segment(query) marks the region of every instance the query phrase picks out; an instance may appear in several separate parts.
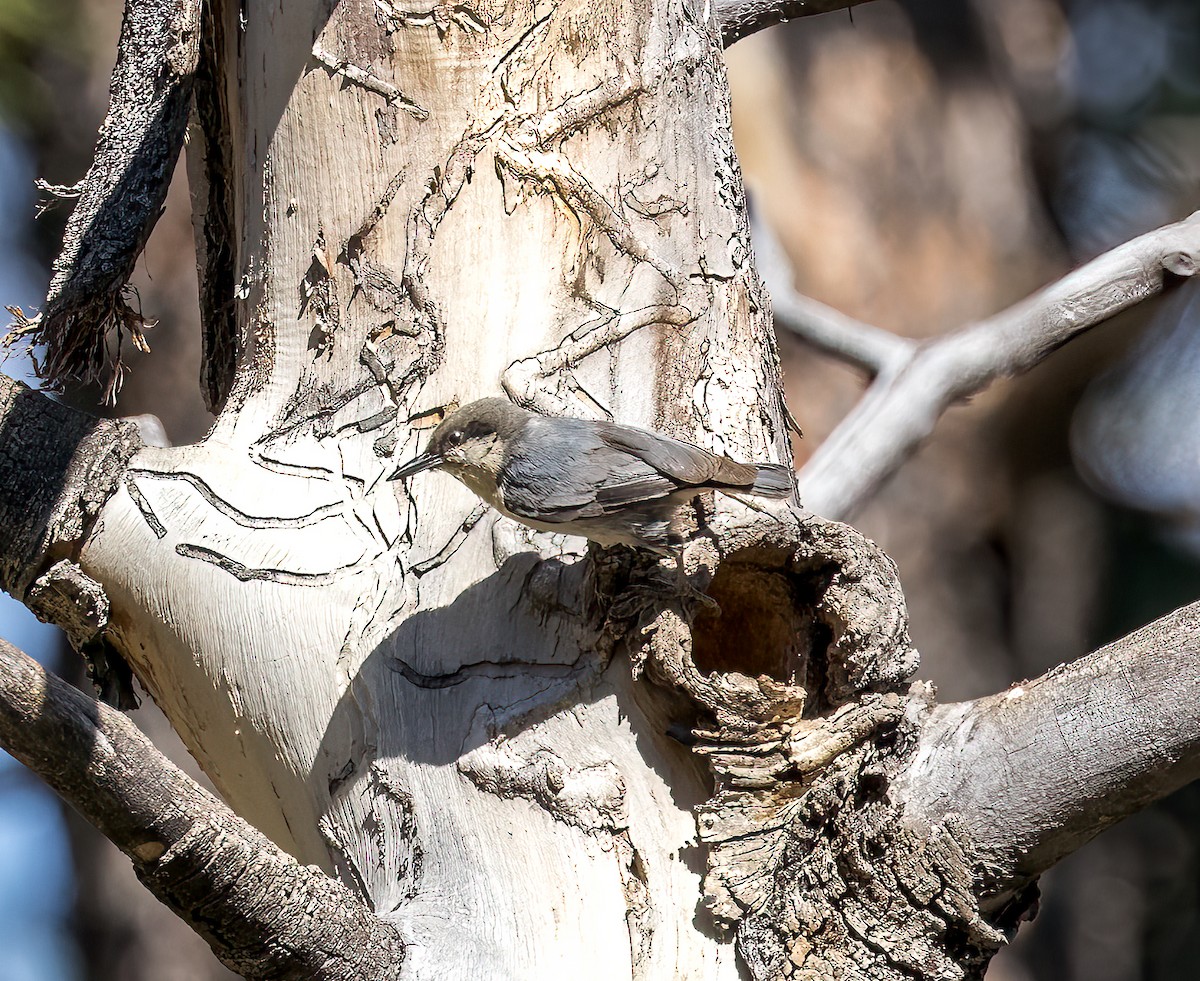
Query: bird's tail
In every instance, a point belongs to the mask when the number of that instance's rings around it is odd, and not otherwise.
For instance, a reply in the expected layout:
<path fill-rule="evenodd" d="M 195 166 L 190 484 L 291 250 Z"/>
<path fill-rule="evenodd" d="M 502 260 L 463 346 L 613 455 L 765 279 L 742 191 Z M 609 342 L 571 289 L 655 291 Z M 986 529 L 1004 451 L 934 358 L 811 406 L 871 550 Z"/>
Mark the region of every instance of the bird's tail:
<path fill-rule="evenodd" d="M 795 489 L 795 473 L 791 467 L 777 464 L 756 464 L 754 481 L 748 491 L 758 496 L 769 498 L 785 498 L 791 496 Z"/>

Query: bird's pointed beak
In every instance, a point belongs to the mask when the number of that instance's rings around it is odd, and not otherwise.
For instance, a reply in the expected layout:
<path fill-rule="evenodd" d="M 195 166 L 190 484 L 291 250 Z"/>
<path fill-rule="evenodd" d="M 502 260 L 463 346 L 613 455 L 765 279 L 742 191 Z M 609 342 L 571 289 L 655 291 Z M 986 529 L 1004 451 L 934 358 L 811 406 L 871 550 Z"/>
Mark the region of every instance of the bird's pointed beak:
<path fill-rule="evenodd" d="M 387 479 L 392 480 L 404 479 L 423 471 L 437 467 L 443 463 L 444 459 L 439 453 L 427 452 L 418 456 L 397 468 Z"/>

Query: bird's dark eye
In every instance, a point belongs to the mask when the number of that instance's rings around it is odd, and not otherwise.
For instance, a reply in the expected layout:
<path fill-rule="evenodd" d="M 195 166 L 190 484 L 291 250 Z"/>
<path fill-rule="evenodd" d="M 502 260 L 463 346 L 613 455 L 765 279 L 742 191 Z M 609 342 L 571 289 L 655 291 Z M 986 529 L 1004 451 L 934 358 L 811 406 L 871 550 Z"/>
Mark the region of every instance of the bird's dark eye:
<path fill-rule="evenodd" d="M 446 435 L 444 442 L 446 446 L 451 447 L 460 445 L 464 441 L 465 433 L 461 430 L 453 430 Z"/>

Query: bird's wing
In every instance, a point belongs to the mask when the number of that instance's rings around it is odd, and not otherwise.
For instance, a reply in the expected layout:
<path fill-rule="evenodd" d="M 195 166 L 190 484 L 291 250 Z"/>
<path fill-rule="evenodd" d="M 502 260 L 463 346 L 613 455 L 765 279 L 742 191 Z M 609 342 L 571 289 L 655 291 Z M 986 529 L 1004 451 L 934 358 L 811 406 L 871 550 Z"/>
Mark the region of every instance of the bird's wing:
<path fill-rule="evenodd" d="M 690 443 L 659 435 L 639 428 L 614 424 L 602 424 L 596 427 L 597 435 L 607 446 L 635 457 L 672 482 L 677 487 L 749 487 L 754 483 L 758 469 L 756 465 L 739 463 L 729 458 L 712 453 Z"/>
<path fill-rule="evenodd" d="M 583 420 L 532 418 L 523 431 L 519 449 L 505 457 L 499 486 L 506 508 L 518 517 L 550 524 L 606 515 L 634 503 L 664 498 L 679 488 L 675 483 L 637 455 L 602 438 L 598 425 Z"/>
<path fill-rule="evenodd" d="M 500 489 L 506 506 L 516 516 L 551 524 L 603 516 L 640 504 L 661 501 L 680 490 L 690 488 L 750 486 L 754 481 L 757 468 L 716 456 L 700 448 L 633 427 L 560 419 L 552 427 L 532 419 L 524 432 L 524 450 L 507 457 Z"/>

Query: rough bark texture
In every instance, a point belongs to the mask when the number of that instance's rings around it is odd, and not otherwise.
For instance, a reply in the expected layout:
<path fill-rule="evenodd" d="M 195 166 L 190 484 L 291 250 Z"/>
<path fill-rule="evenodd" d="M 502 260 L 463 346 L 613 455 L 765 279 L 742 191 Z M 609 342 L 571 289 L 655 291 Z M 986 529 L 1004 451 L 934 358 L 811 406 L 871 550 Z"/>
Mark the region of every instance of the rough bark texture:
<path fill-rule="evenodd" d="M 54 271 L 43 311 L 32 319 L 14 310 L 17 336 L 27 336 L 45 349 L 38 362 L 39 374 L 54 387 L 69 379 L 102 382 L 109 400 L 121 386 L 121 348 L 125 332 L 136 346 L 147 349 L 142 331 L 147 322 L 126 298 L 126 282 L 160 214 L 183 141 L 199 47 L 199 0 L 128 0 L 123 21 L 117 63 L 112 77 L 110 108 L 101 130 L 93 163 L 82 183 Z"/>
<path fill-rule="evenodd" d="M 134 423 L 103 420 L 55 402 L 19 383 L 0 377 L 0 422 L 4 435 L 0 466 L 0 588 L 26 603 L 40 618 L 63 627 L 73 647 L 85 657 L 90 678 L 105 701 L 123 708 L 136 707 L 130 668 L 104 637 L 110 607 L 102 587 L 83 573 L 74 561 L 103 504 L 112 494 L 128 462 L 142 443 Z"/>
<path fill-rule="evenodd" d="M 142 885 L 128 857 L 73 808 L 67 807 L 67 828 L 71 843 L 75 891 L 70 930 L 87 957 L 78 981 L 237 981 L 237 976 L 218 960 L 205 940 Z M 143 704 L 132 720 L 161 753 L 204 787 L 204 778 L 164 717 L 153 705 Z M 82 675 L 64 664 L 69 684 Z"/>
<path fill-rule="evenodd" d="M 785 23 L 794 18 L 849 8 L 864 0 L 718 0 L 713 5 L 713 15 L 720 28 L 723 43 L 727 46 L 742 38 L 776 24 Z"/>
<path fill-rule="evenodd" d="M 145 886 L 199 932 L 228 966 L 246 978 L 267 981 L 382 981 L 392 978 L 405 953 L 398 935 L 374 916 L 351 891 L 314 868 L 299 865 L 165 759 L 125 716 L 89 699 L 7 643 L 0 640 L 0 738 L 8 750 L 37 773 L 126 853 Z"/>
<path fill-rule="evenodd" d="M 1014 924 L 998 915 L 993 925 L 980 916 L 971 863 L 951 834 L 920 838 L 901 822 L 902 804 L 889 790 L 916 742 L 916 721 L 933 694 L 920 684 L 907 691 L 918 661 L 909 641 L 903 601 L 890 560 L 849 528 L 819 519 L 779 515 L 726 527 L 688 547 L 681 564 L 718 604 L 673 599 L 635 570 L 600 564 L 598 587 L 607 635 L 615 645 L 631 645 L 635 671 L 692 701 L 696 720 L 683 737 L 708 762 L 715 781 L 715 795 L 698 807 L 700 841 L 708 848 L 705 901 L 717 924 L 734 932 L 741 957 L 753 978 L 960 979 L 979 975 Z"/>
<path fill-rule="evenodd" d="M 234 157 L 239 133 L 230 108 L 236 104 L 236 88 L 231 93 L 221 60 L 226 44 L 226 17 L 222 15 L 222 5 L 208 3 L 201 9 L 200 46 L 195 83 L 195 115 L 191 129 L 194 148 L 187 156 L 200 287 L 200 307 L 202 327 L 201 391 L 208 410 L 218 414 L 233 383 L 241 341 L 234 298 L 238 293 L 238 272 L 234 258 L 237 223 Z"/>
<path fill-rule="evenodd" d="M 18 598 L 24 598 L 33 580 L 57 559 L 76 555 L 101 506 L 109 498 L 127 463 L 141 442 L 134 424 L 103 420 L 55 402 L 19 383 L 0 376 L 0 423 L 4 427 L 0 460 L 0 588 Z"/>

